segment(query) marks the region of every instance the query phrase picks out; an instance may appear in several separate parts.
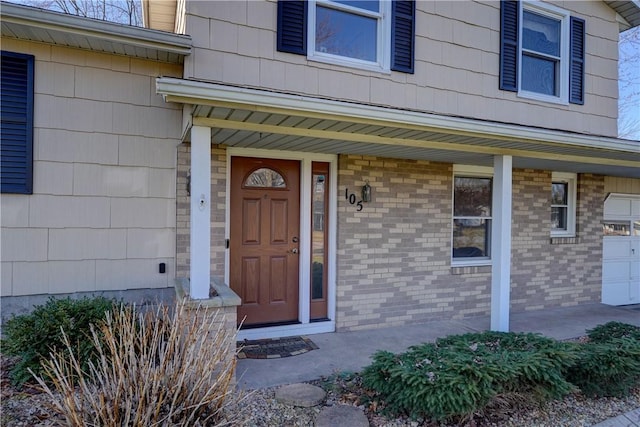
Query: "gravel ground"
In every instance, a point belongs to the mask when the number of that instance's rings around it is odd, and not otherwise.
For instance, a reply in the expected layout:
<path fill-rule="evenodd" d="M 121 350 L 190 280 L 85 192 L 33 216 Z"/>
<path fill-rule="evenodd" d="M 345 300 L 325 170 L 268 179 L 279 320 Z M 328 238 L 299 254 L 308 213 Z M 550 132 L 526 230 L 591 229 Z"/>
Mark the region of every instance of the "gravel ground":
<path fill-rule="evenodd" d="M 479 416 L 463 424 L 435 423 L 423 420 L 414 421 L 404 418 L 390 419 L 372 412 L 362 405 L 358 405 L 358 396 L 348 392 L 343 394 L 329 391 L 324 407 L 339 404 L 359 406 L 366 414 L 372 427 L 452 427 L 461 425 L 469 427 L 567 427 L 590 426 L 640 407 L 640 389 L 636 389 L 632 395 L 623 399 L 612 398 L 588 399 L 578 394 L 568 396 L 562 400 L 548 402 L 541 406 L 522 409 L 516 412 L 492 412 L 484 416 Z M 314 418 L 323 407 L 305 408 L 295 408 L 277 403 L 274 398 L 274 389 L 253 390 L 241 405 L 248 410 L 248 421 L 245 426 L 286 426 L 293 427 L 312 426 Z M 315 385 L 327 385 L 319 381 Z"/>
<path fill-rule="evenodd" d="M 243 416 L 241 422 L 238 417 L 232 425 L 245 426 L 281 426 L 285 427 L 312 426 L 317 415 L 324 406 L 343 404 L 358 406 L 366 413 L 372 427 L 452 427 L 456 425 L 462 425 L 466 427 L 496 426 L 507 427 L 568 427 L 589 426 L 640 407 L 640 389 L 636 389 L 629 397 L 622 399 L 609 398 L 595 399 L 588 399 L 578 394 L 569 396 L 562 400 L 554 401 L 536 407 L 522 408 L 515 412 L 491 411 L 486 414 L 477 416 L 463 424 L 439 424 L 423 420 L 412 421 L 404 418 L 390 419 L 375 413 L 371 407 L 360 404 L 361 396 L 367 393 L 359 387 L 359 377 L 335 375 L 331 377 L 312 382 L 328 391 L 325 403 L 321 406 L 310 408 L 300 408 L 284 405 L 275 401 L 275 388 L 262 389 L 249 391 L 239 405 Z M 45 427 L 63 425 L 63 420 L 50 409 L 48 396 L 34 388 L 25 387 L 19 390 L 11 386 L 6 376 L 10 361 L 2 357 L 2 368 L 0 401 L 1 406 L 0 425 L 10 427 L 24 426 Z"/>

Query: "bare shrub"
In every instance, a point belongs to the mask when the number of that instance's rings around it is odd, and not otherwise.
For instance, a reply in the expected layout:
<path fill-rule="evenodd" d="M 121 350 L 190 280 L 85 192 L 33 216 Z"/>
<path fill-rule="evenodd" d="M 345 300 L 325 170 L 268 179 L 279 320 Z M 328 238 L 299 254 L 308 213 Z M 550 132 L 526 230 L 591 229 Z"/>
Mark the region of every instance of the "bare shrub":
<path fill-rule="evenodd" d="M 205 309 L 190 309 L 183 303 L 178 303 L 173 310 L 165 306 L 152 313 L 140 314 L 130 307 L 123 307 L 117 312 L 107 314 L 106 321 L 99 331 L 92 328 L 93 341 L 100 360 L 89 365 L 89 372 L 83 372 L 81 364 L 70 351 L 51 352 L 51 357 L 43 363 L 45 377 L 51 378 L 51 387 L 40 377 L 34 375 L 39 384 L 52 399 L 54 410 L 62 415 L 70 426 L 100 425 L 105 426 L 179 426 L 228 425 L 239 422 L 238 403 L 241 397 L 235 390 L 236 334 L 226 332 L 223 318 Z M 65 334 L 65 343 L 68 348 L 71 344 Z"/>

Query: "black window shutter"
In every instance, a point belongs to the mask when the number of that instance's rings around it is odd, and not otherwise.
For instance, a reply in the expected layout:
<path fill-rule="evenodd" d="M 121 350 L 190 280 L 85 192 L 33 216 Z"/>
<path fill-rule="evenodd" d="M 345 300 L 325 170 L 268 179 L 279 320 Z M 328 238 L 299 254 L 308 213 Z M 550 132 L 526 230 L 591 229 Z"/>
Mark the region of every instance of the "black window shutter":
<path fill-rule="evenodd" d="M 500 36 L 500 67 L 499 87 L 501 90 L 514 91 L 518 91 L 518 49 L 519 27 L 519 8 L 518 1 L 508 0 L 501 0 L 501 7 Z"/>
<path fill-rule="evenodd" d="M 570 57 L 569 80 L 569 103 L 584 105 L 584 75 L 585 71 L 584 67 L 585 61 L 585 20 L 571 16 L 570 25 Z"/>
<path fill-rule="evenodd" d="M 391 56 L 391 70 L 409 73 L 414 73 L 414 53 L 415 49 L 414 45 L 415 33 L 415 1 L 411 0 L 396 0 L 392 2 L 392 20 L 391 47 L 392 51 Z"/>
<path fill-rule="evenodd" d="M 0 104 L 0 192 L 5 193 L 19 193 L 32 194 L 33 160 L 33 104 L 34 82 L 34 59 L 33 55 L 27 55 L 1 51 Z"/>
<path fill-rule="evenodd" d="M 279 51 L 297 54 L 306 55 L 307 51 L 307 2 L 303 0 L 279 0 L 277 11 L 277 50 Z"/>

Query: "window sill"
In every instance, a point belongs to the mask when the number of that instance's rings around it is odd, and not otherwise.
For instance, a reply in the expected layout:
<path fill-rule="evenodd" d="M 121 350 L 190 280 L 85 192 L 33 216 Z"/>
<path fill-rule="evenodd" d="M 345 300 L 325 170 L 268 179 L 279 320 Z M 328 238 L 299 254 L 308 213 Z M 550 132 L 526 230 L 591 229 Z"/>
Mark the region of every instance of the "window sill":
<path fill-rule="evenodd" d="M 563 105 L 569 105 L 568 100 L 563 97 L 558 97 L 540 94 L 533 92 L 523 91 L 519 91 L 517 96 L 523 98 L 538 101 L 551 103 Z"/>
<path fill-rule="evenodd" d="M 368 71 L 380 73 L 385 74 L 392 74 L 389 68 L 382 67 L 380 64 L 363 62 L 355 60 L 351 61 L 347 59 L 337 58 L 331 57 L 327 57 L 315 54 L 311 54 L 306 58 L 310 61 L 312 61 L 330 65 L 347 67 L 356 69 L 364 71 Z"/>
<path fill-rule="evenodd" d="M 550 244 L 553 245 L 574 244 L 579 244 L 580 242 L 580 238 L 576 236 L 552 236 L 550 239 Z"/>
<path fill-rule="evenodd" d="M 451 274 L 454 275 L 477 274 L 486 274 L 491 273 L 492 265 L 469 265 L 465 266 L 453 265 L 451 267 Z"/>

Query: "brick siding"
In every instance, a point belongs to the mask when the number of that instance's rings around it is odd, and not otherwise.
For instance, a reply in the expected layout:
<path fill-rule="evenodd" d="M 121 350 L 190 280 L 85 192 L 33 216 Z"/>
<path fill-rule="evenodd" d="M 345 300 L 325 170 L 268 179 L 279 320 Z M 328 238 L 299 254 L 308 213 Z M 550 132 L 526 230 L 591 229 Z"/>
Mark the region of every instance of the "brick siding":
<path fill-rule="evenodd" d="M 213 145 L 211 152 L 211 195 L 213 201 L 211 215 L 211 273 L 212 277 L 224 278 L 225 256 L 225 220 L 226 188 L 226 149 Z M 190 168 L 190 144 L 183 144 L 178 147 L 176 202 L 177 206 L 176 257 L 176 277 L 188 277 L 190 265 L 190 199 L 187 193 L 188 175 Z"/>
<path fill-rule="evenodd" d="M 355 155 L 340 155 L 338 163 L 338 198 L 336 327 L 338 331 L 365 329 L 424 322 L 439 319 L 456 319 L 490 314 L 491 267 L 451 267 L 452 164 L 426 161 L 390 159 Z M 551 171 L 515 169 L 513 173 L 513 218 L 511 311 L 522 311 L 599 301 L 601 285 L 601 223 L 604 193 L 604 177 L 579 174 L 577 189 L 577 239 L 550 239 L 550 203 Z M 226 151 L 215 145 L 212 149 L 212 193 L 215 203 L 212 212 L 212 276 L 224 276 L 224 242 L 226 183 Z M 177 207 L 177 264 L 179 277 L 189 276 L 189 208 L 186 188 L 190 146 L 183 144 L 178 148 Z M 360 190 L 367 180 L 372 188 L 373 200 L 364 204 L 361 212 L 345 198 L 345 190 L 360 199 Z"/>
<path fill-rule="evenodd" d="M 535 310 L 545 308 L 576 305 L 582 303 L 599 301 L 601 290 L 602 242 L 601 221 L 603 216 L 604 178 L 600 176 L 583 174 L 578 176 L 577 189 L 577 209 L 576 230 L 577 234 L 575 239 L 550 239 L 550 202 L 551 172 L 528 170 L 514 170 L 513 183 L 512 271 L 511 282 L 511 310 L 516 311 Z"/>

